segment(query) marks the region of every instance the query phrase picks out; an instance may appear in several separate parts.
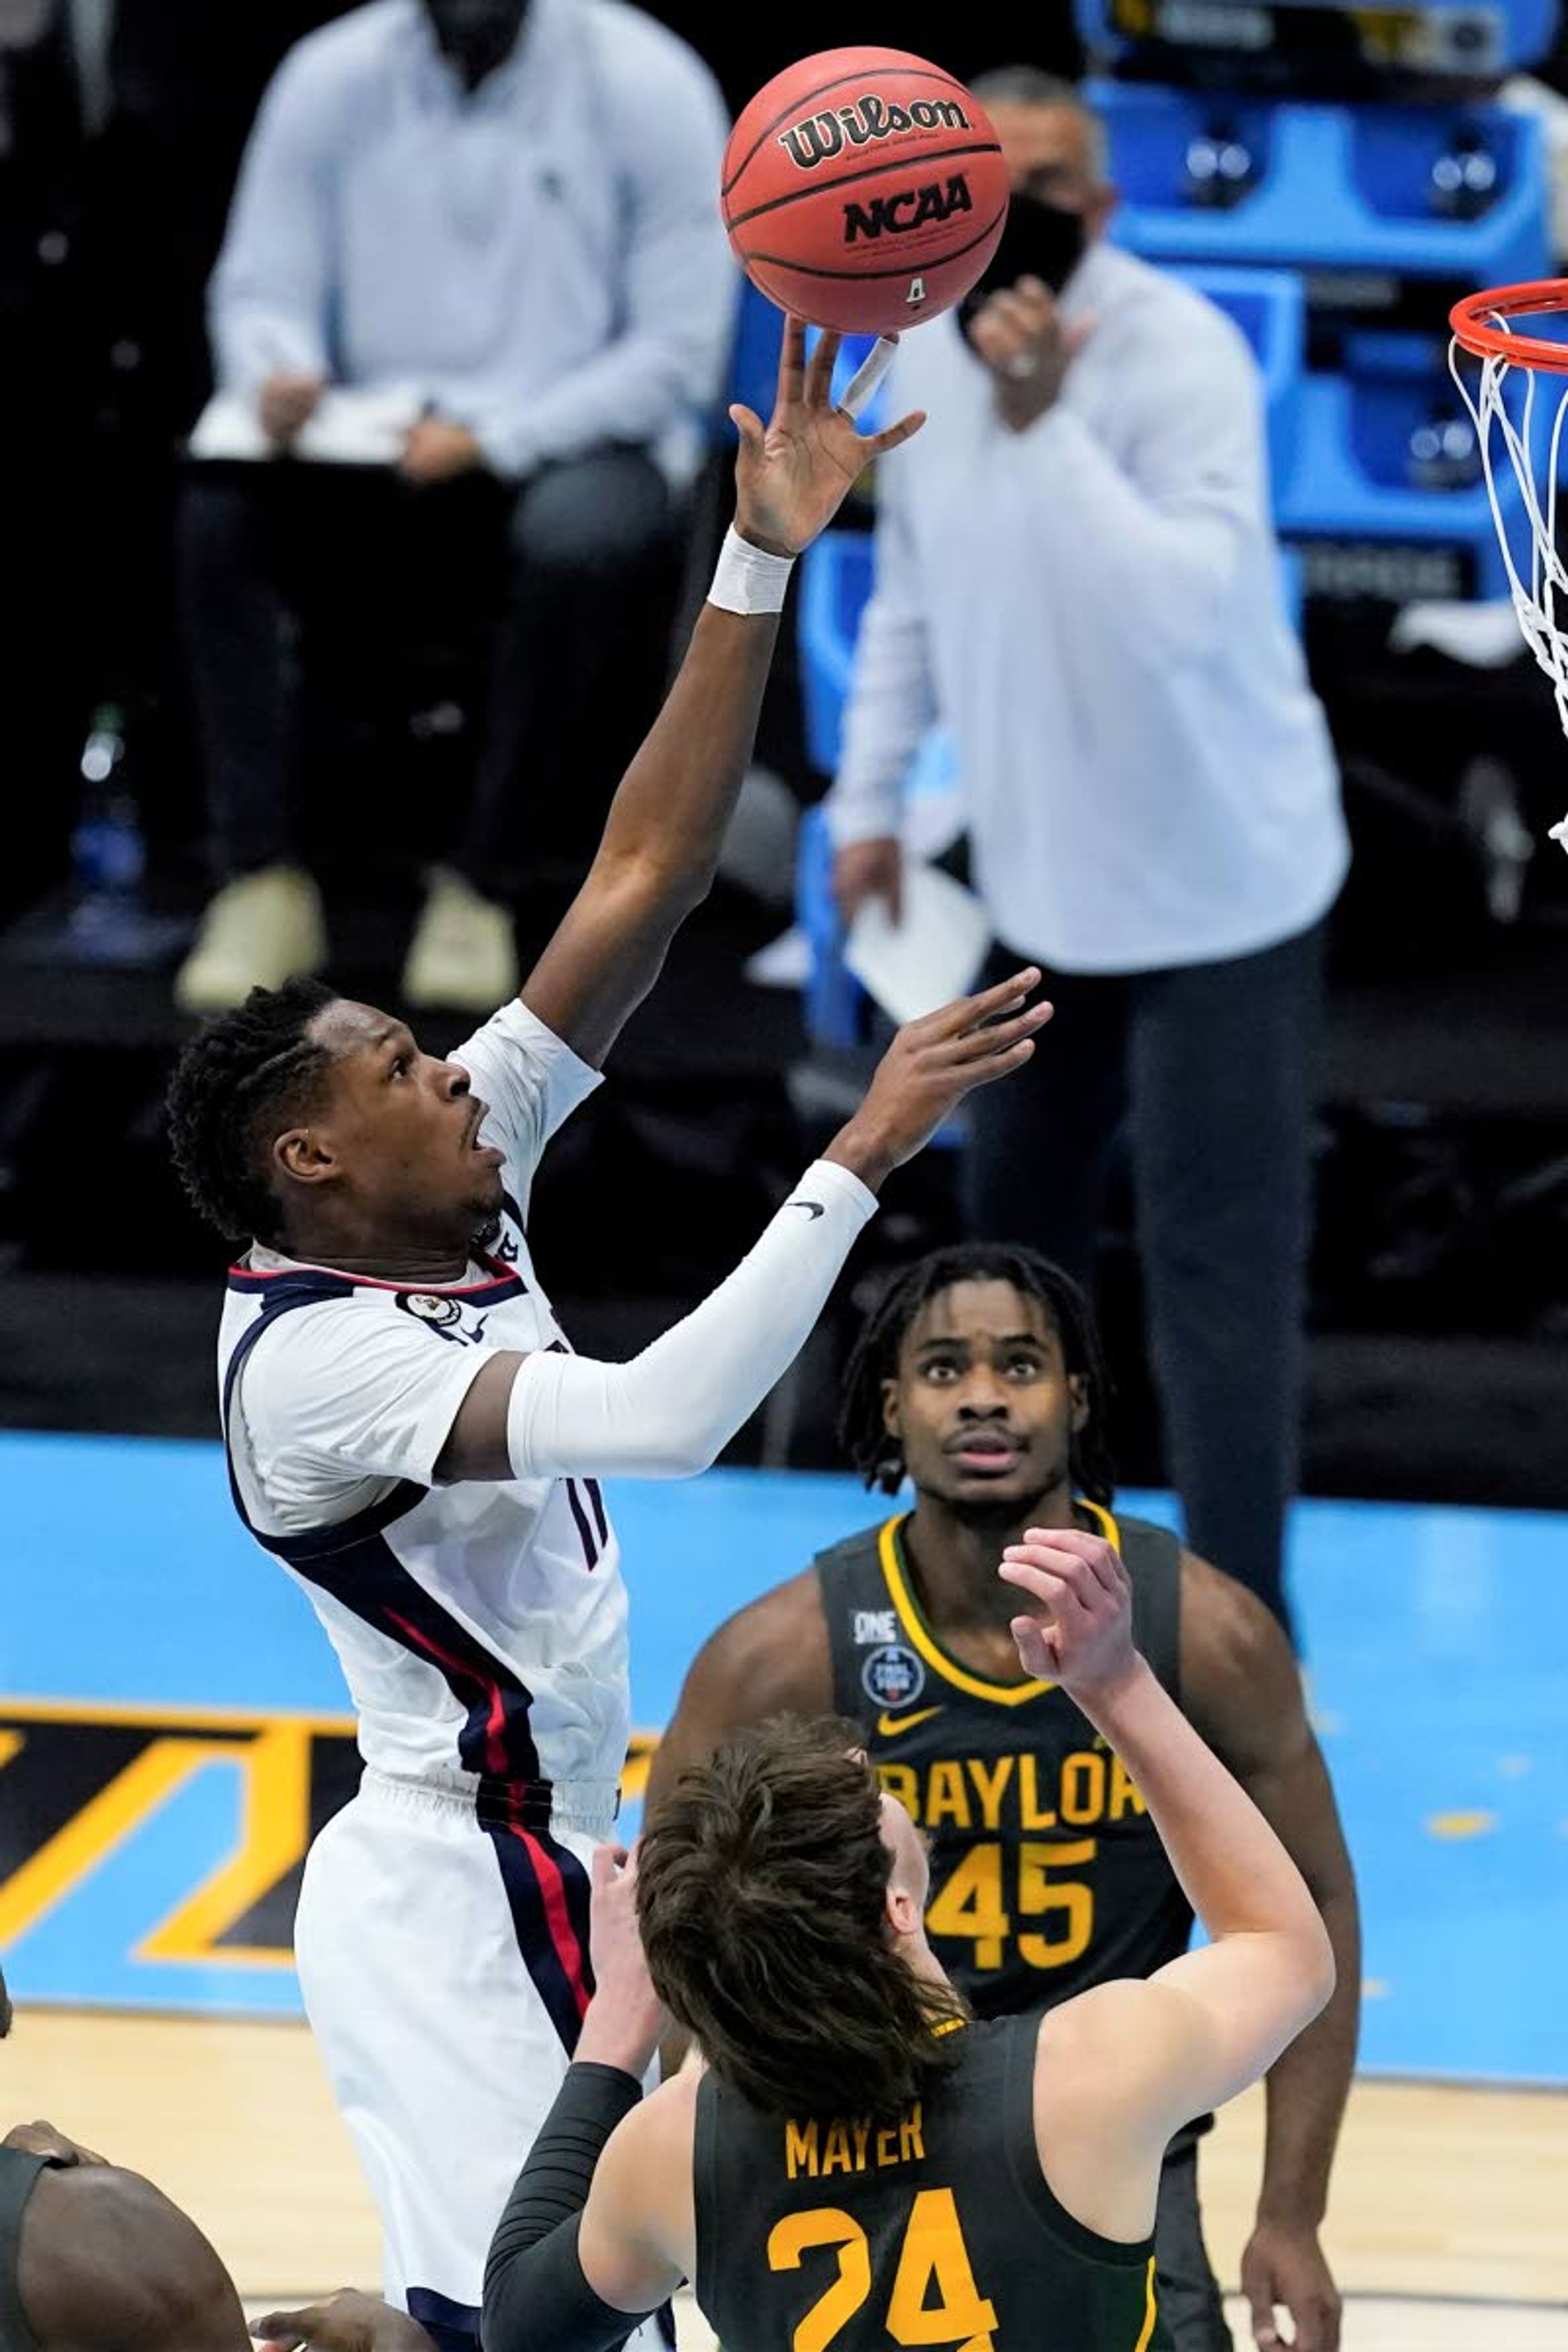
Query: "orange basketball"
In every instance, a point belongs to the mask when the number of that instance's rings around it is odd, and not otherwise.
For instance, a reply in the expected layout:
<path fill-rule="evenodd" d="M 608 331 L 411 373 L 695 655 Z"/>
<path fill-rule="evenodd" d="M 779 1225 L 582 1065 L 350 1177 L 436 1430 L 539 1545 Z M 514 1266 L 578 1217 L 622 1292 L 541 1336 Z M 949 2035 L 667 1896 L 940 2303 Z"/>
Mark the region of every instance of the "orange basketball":
<path fill-rule="evenodd" d="M 748 105 L 731 135 L 723 163 L 721 209 L 732 248 L 753 284 L 781 307 L 818 325 L 855 332 L 895 333 L 936 315 L 960 299 L 980 276 L 1000 239 L 1009 201 L 1009 179 L 995 133 L 984 110 L 961 83 L 917 56 L 873 47 L 846 47 L 818 54 L 779 73 Z"/>

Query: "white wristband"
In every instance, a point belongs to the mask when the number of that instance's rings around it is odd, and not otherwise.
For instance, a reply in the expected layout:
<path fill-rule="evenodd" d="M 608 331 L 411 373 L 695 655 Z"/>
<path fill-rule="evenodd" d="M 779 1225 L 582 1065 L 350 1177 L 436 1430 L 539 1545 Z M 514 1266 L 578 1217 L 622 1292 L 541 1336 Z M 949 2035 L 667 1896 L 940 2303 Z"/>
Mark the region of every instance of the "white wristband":
<path fill-rule="evenodd" d="M 732 527 L 726 533 L 707 601 L 724 610 L 743 614 L 779 614 L 784 605 L 794 559 L 772 554 L 743 540 Z"/>

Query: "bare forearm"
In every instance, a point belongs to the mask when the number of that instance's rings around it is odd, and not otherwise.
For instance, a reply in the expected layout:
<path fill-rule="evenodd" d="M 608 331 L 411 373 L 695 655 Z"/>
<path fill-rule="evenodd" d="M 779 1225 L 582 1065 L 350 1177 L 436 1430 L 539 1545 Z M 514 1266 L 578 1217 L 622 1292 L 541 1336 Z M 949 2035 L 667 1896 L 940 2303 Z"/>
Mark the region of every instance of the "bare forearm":
<path fill-rule="evenodd" d="M 1334 1953 L 1337 1983 L 1331 2001 L 1281 2055 L 1267 2077 L 1267 2127 L 1264 2174 L 1258 2210 L 1259 2219 L 1317 2228 L 1326 2207 L 1330 2175 L 1354 2066 L 1358 2038 L 1362 1973 L 1359 1911 L 1353 1881 L 1321 1901 L 1321 1916 Z"/>
<path fill-rule="evenodd" d="M 1142 1657 L 1128 1675 L 1109 1691 L 1078 1694 L 1079 1703 L 1120 1757 L 1144 1798 L 1184 1890 L 1212 1938 L 1245 1933 L 1299 1934 L 1315 1945 L 1320 1939 L 1317 1909 L 1297 1867 L 1252 1801 L 1181 1713 Z"/>
<path fill-rule="evenodd" d="M 698 617 L 686 656 L 664 707 L 615 795 L 599 855 L 604 863 L 668 870 L 673 892 L 702 892 L 715 869 L 721 844 L 749 763 L 779 625 L 778 614 L 739 614 L 705 603 Z"/>

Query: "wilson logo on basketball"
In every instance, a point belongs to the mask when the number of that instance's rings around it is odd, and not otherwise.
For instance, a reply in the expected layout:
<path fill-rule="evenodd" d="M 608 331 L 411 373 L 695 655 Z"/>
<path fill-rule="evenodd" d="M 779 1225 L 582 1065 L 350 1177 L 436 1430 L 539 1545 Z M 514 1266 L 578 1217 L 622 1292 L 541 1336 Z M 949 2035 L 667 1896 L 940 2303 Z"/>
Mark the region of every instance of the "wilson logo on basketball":
<path fill-rule="evenodd" d="M 868 205 L 850 201 L 844 205 L 845 224 L 843 241 L 848 247 L 862 238 L 874 240 L 886 233 L 903 234 L 930 224 L 944 222 L 956 213 L 972 211 L 973 205 L 967 181 L 963 173 L 954 173 L 944 184 L 935 183 L 918 189 L 905 189 L 889 195 L 875 195 Z"/>
<path fill-rule="evenodd" d="M 953 100 L 920 100 L 905 107 L 868 94 L 851 104 L 806 117 L 778 136 L 778 142 L 798 168 L 809 172 L 849 147 L 858 149 L 908 130 L 968 130 L 971 123 L 963 107 Z"/>

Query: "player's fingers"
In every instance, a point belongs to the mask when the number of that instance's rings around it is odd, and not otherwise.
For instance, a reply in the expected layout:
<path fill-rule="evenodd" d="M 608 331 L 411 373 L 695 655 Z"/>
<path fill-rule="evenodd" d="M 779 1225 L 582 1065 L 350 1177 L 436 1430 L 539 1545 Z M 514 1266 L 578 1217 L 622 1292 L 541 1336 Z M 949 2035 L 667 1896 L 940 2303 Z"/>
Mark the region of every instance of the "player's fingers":
<path fill-rule="evenodd" d="M 832 379 L 842 341 L 841 334 L 837 331 L 826 330 L 821 332 L 812 354 L 805 376 L 805 397 L 811 405 L 831 405 Z"/>
<path fill-rule="evenodd" d="M 1038 1540 L 1054 1545 L 1080 1558 L 1105 1591 L 1119 1595 L 1128 1584 L 1125 1568 L 1115 1548 L 1104 1537 L 1077 1528 L 1026 1530 L 1025 1542 Z"/>
<path fill-rule="evenodd" d="M 1059 1663 L 1047 1629 L 1034 1618 L 1020 1616 L 1010 1621 L 1010 1628 L 1021 1662 L 1028 1673 L 1040 1679 L 1052 1679 Z"/>
<path fill-rule="evenodd" d="M 863 446 L 868 457 L 880 456 L 905 444 L 918 433 L 926 422 L 926 412 L 914 410 L 892 425 L 863 438 Z"/>
<path fill-rule="evenodd" d="M 760 460 L 764 452 L 765 432 L 761 420 L 749 407 L 737 404 L 730 406 L 728 414 L 731 422 L 735 425 L 742 443 L 748 455 Z"/>
<path fill-rule="evenodd" d="M 1003 1563 L 1021 1559 L 1025 1566 L 1055 1578 L 1081 1608 L 1103 1603 L 1104 1593 L 1088 1562 L 1068 1549 L 1053 1545 L 1047 1533 L 1020 1547 L 1005 1547 Z"/>
<path fill-rule="evenodd" d="M 250 2321 L 247 2326 L 252 2336 L 283 2347 L 283 2352 L 296 2352 L 308 2342 L 310 2332 L 321 2322 L 321 2306 L 312 2306 L 299 2311 L 272 2313 Z"/>
<path fill-rule="evenodd" d="M 805 377 L 805 325 L 803 320 L 789 314 L 785 320 L 782 341 L 778 378 L 778 394 L 781 404 L 798 402 L 803 395 Z"/>
<path fill-rule="evenodd" d="M 592 1887 L 595 1893 L 602 1892 L 615 1884 L 618 1874 L 619 1865 L 624 1857 L 622 1850 L 611 1844 L 596 1846 L 592 1855 L 590 1868 Z"/>
<path fill-rule="evenodd" d="M 1069 1577 L 1028 1562 L 1015 1560 L 1005 1555 L 997 1571 L 1001 1580 L 1037 1595 L 1050 1610 L 1058 1625 L 1076 1626 L 1083 1622 L 1087 1615 L 1083 1603 Z"/>
<path fill-rule="evenodd" d="M 1038 983 L 1042 976 L 1038 967 L 1028 966 L 983 992 L 954 1001 L 928 1016 L 927 1022 L 911 1024 L 918 1029 L 929 1026 L 933 1037 L 957 1036 L 990 1020 L 1011 1013 Z"/>
<path fill-rule="evenodd" d="M 1055 1008 L 1050 1002 L 1043 1000 L 1002 1018 L 978 1024 L 940 1049 L 961 1064 L 984 1062 L 988 1056 L 1006 1049 L 1019 1037 L 1031 1036 L 1052 1018 Z"/>

